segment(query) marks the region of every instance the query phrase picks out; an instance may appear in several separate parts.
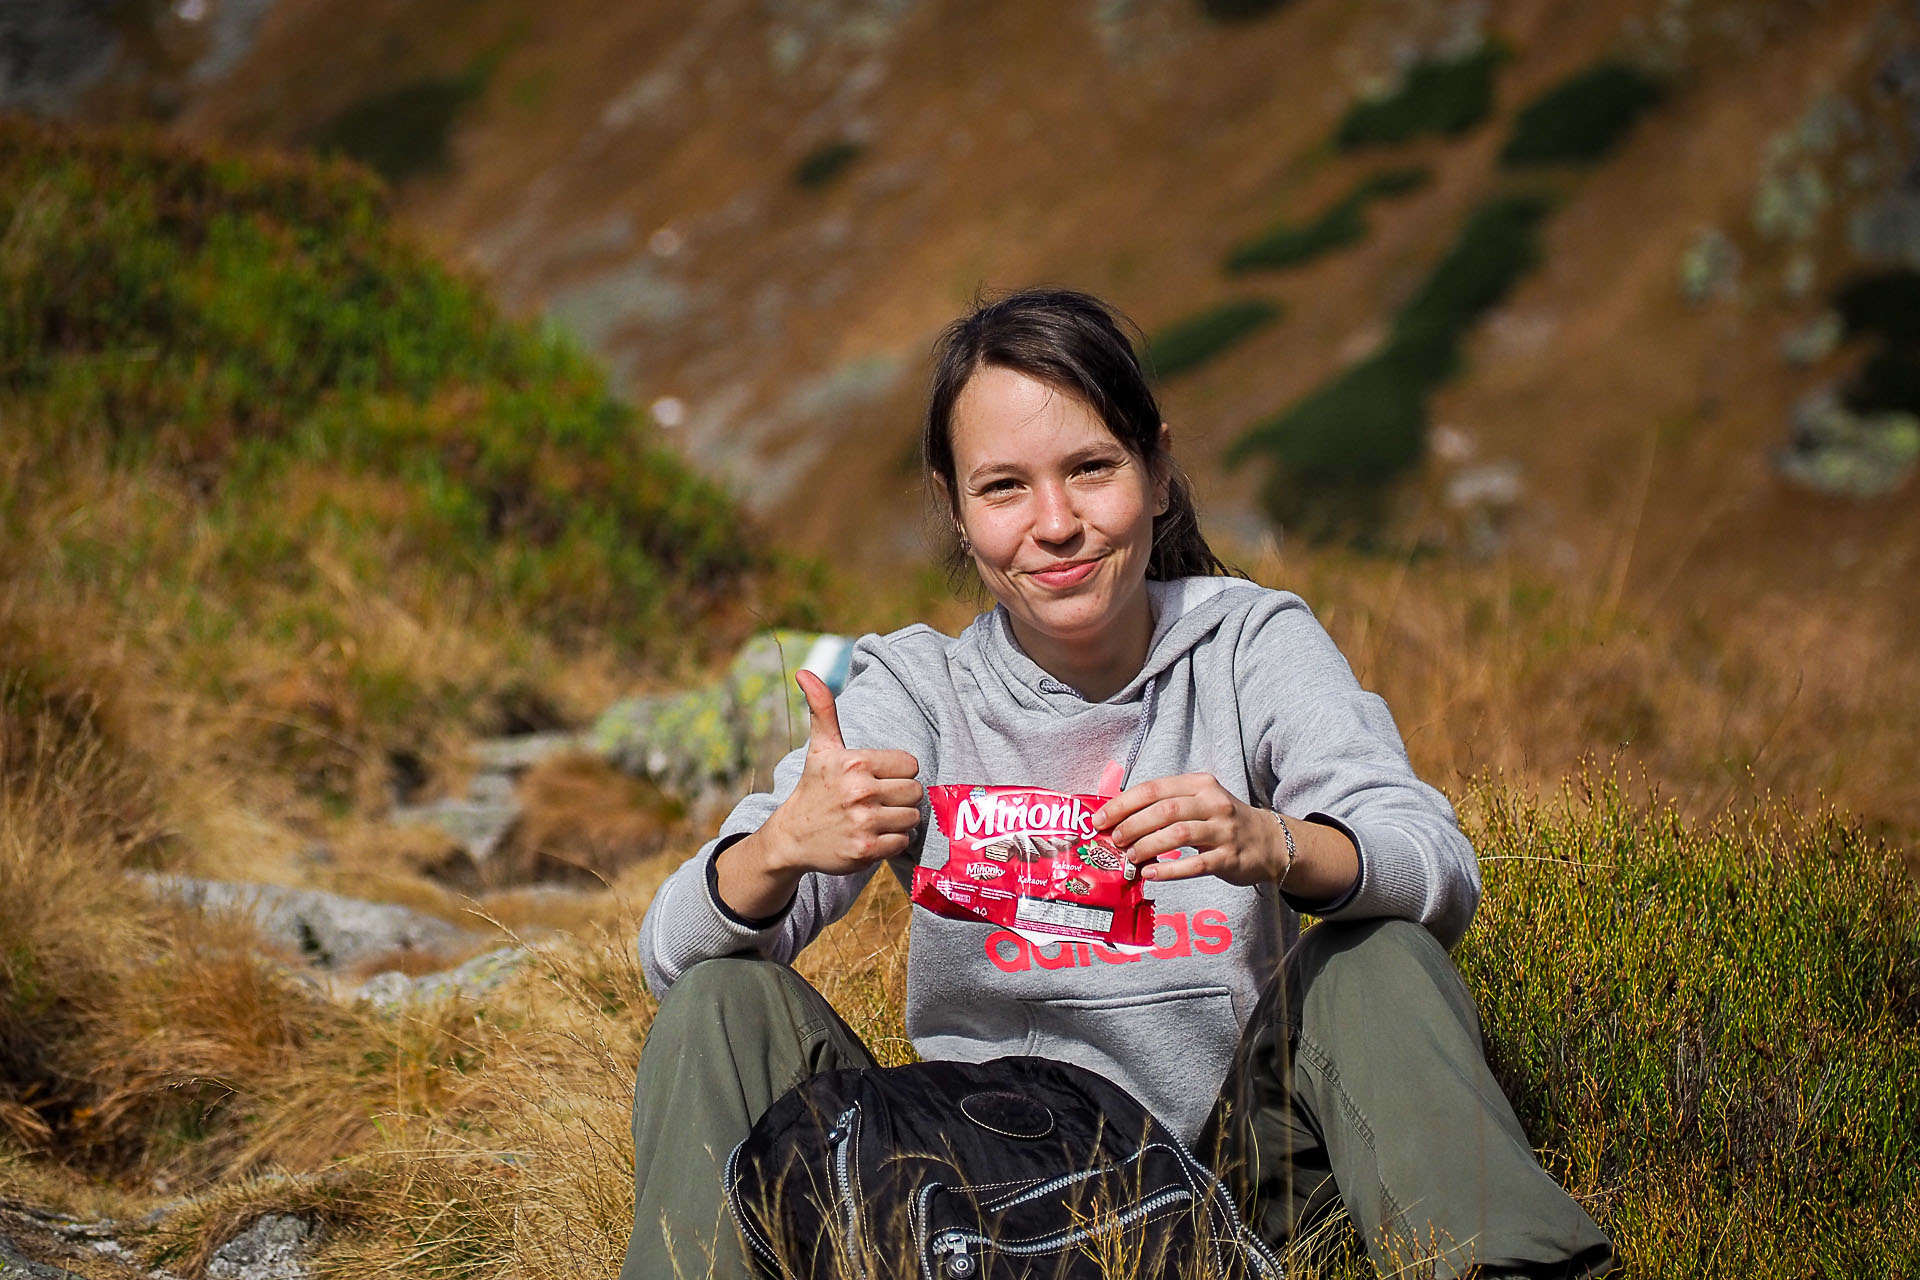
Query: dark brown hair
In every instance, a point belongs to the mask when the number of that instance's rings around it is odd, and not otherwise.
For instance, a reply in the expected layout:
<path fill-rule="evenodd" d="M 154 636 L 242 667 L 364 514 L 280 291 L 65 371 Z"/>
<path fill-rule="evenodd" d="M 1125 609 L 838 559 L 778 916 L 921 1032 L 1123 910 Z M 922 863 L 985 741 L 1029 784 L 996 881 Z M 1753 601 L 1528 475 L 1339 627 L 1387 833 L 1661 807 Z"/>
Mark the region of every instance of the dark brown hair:
<path fill-rule="evenodd" d="M 935 500 L 948 503 L 944 558 L 951 577 L 960 582 L 972 560 L 951 529 L 957 515 L 957 477 L 952 442 L 952 412 L 964 388 L 981 368 L 991 366 L 1017 371 L 1074 397 L 1092 408 L 1115 438 L 1154 475 L 1168 477 L 1168 507 L 1154 520 L 1148 579 L 1237 574 L 1217 557 L 1202 535 L 1189 484 L 1162 443 L 1160 408 L 1122 327 L 1135 328 L 1117 310 L 1092 295 L 1063 289 L 1028 289 L 980 305 L 947 327 L 935 344 L 935 363 L 922 439 L 922 459 Z"/>

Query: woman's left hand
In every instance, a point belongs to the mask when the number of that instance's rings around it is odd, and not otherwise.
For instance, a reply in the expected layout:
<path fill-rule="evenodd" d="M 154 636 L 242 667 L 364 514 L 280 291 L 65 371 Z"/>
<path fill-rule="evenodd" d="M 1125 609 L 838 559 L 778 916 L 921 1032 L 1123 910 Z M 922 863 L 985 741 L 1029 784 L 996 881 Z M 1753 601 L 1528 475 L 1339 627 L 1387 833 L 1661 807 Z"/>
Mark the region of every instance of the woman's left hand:
<path fill-rule="evenodd" d="M 1287 843 L 1274 814 L 1241 801 L 1225 789 L 1211 773 L 1192 773 L 1157 779 L 1132 786 L 1107 802 L 1094 817 L 1096 827 L 1108 834 L 1147 880 L 1174 880 L 1209 874 L 1239 886 L 1278 880 L 1287 871 Z M 1156 860 L 1185 846 L 1196 850 L 1193 855 L 1163 862 Z"/>

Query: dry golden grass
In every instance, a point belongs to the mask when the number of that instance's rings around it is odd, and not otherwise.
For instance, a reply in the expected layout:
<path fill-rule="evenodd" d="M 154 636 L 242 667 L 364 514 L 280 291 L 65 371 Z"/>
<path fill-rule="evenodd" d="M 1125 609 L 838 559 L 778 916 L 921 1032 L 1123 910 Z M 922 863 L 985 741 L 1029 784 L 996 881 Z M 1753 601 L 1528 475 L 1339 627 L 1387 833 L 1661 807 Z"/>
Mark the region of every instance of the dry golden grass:
<path fill-rule="evenodd" d="M 327 1226 L 317 1266 L 342 1280 L 387 1273 L 545 1279 L 616 1271 L 629 1225 L 631 1073 L 654 1010 L 631 947 L 641 913 L 671 866 L 703 833 L 660 824 L 624 783 L 571 761 L 535 778 L 546 842 L 634 850 L 668 841 L 666 854 L 594 864 L 606 888 L 565 899 L 524 887 L 468 895 L 424 874 L 443 850 L 433 836 L 386 829 L 379 740 L 346 714 L 293 706 L 294 738 L 261 737 L 261 676 L 244 674 L 237 703 L 207 697 L 192 675 L 214 661 L 241 673 L 303 671 L 314 689 L 340 688 L 342 650 L 292 655 L 257 636 L 235 635 L 198 654 L 170 635 L 184 611 L 135 627 L 95 590 L 0 596 L 6 670 L 38 679 L 32 703 L 9 703 L 0 845 L 1 1042 L 0 1193 L 130 1217 L 162 1202 L 166 1214 L 144 1245 L 152 1259 L 189 1275 L 256 1213 L 308 1210 Z M 1597 749 L 1698 817 L 1738 809 L 1766 790 L 1812 810 L 1824 794 L 1910 846 L 1916 815 L 1899 770 L 1920 745 L 1912 666 L 1888 639 L 1829 618 L 1742 618 L 1677 630 L 1608 599 L 1606 585 L 1549 587 L 1501 565 L 1369 560 L 1329 551 L 1244 556 L 1256 578 L 1303 593 L 1366 681 L 1389 700 L 1421 773 L 1464 798 L 1473 779 L 1497 777 L 1499 794 L 1548 794 Z M 487 934 L 544 938 L 532 963 L 481 1002 L 455 998 L 386 1014 L 334 1002 L 261 950 L 241 924 L 172 912 L 131 888 L 123 869 L 134 864 L 319 887 L 403 903 Z M 418 585 L 325 583 L 358 651 L 421 681 L 439 666 L 514 661 L 552 675 L 537 695 L 559 706 L 601 697 L 620 684 L 613 657 L 587 659 L 580 675 L 510 657 L 514 643 L 453 610 L 397 615 L 373 597 L 406 599 Z M 887 876 L 799 962 L 883 1062 L 904 1061 L 905 896 Z M 332 723 L 322 756 L 354 771 L 340 811 L 317 805 L 297 772 L 317 757 L 299 744 Z M 880 626 L 922 610 L 949 627 L 965 622 L 966 605 L 932 602 L 922 582 L 907 604 L 869 592 L 851 611 Z M 1350 1258 L 1301 1245 L 1295 1275 L 1358 1275 Z M 454 786 L 468 729 L 442 724 L 432 758 Z M 330 863 L 299 856 L 317 838 L 334 850 Z M 139 588 L 162 608 L 167 588 Z"/>

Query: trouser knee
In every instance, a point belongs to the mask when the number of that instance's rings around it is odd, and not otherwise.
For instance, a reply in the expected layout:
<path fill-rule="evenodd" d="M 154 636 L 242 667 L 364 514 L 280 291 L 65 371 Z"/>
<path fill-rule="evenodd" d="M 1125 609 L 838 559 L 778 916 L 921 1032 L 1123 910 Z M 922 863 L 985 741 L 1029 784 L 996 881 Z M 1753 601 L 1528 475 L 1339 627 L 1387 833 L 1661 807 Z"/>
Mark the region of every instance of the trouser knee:
<path fill-rule="evenodd" d="M 646 1049 L 664 1049 L 694 1042 L 724 1041 L 745 1030 L 757 1031 L 772 1022 L 791 1020 L 788 986 L 800 981 L 787 966 L 756 957 L 735 956 L 706 959 L 688 968 L 664 995 L 647 1037 Z"/>
<path fill-rule="evenodd" d="M 1291 997 L 1291 1020 L 1296 1030 L 1320 1008 L 1345 1019 L 1357 1008 L 1368 1008 L 1389 1026 L 1443 1010 L 1468 1028 L 1477 1041 L 1481 1033 L 1477 1009 L 1447 951 L 1426 927 L 1403 919 L 1376 919 L 1351 923 L 1322 923 L 1306 931 L 1287 959 L 1287 982 Z"/>

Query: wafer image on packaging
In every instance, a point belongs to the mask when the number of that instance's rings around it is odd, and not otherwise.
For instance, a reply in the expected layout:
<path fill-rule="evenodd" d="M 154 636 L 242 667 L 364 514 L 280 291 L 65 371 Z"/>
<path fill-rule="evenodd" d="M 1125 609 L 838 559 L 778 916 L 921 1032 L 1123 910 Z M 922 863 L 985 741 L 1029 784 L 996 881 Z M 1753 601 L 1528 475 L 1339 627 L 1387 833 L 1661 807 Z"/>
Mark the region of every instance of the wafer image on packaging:
<path fill-rule="evenodd" d="M 1153 946 L 1154 913 L 1135 868 L 1093 824 L 1093 816 L 1109 797 L 1069 794 L 1040 788 L 947 785 L 928 788 L 935 819 L 949 843 L 945 865 L 915 869 L 911 901 L 945 917 L 983 922 L 1029 934 L 1092 940 L 1123 949 Z"/>

